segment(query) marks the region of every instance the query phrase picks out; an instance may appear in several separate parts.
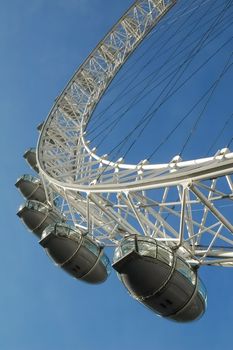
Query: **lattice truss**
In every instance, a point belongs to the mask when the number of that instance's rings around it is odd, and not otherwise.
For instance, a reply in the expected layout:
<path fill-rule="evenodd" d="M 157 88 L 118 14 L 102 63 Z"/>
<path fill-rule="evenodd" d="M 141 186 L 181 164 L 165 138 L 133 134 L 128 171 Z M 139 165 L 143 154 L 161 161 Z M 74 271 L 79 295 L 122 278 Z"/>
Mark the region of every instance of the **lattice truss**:
<path fill-rule="evenodd" d="M 85 139 L 85 129 L 97 103 L 113 78 L 128 57 L 134 50 L 148 33 L 174 4 L 175 0 L 142 0 L 135 3 L 91 54 L 73 77 L 70 82 L 56 102 L 43 129 L 38 151 L 41 168 L 50 176 L 62 182 L 88 185 L 101 176 L 101 181 L 106 181 L 111 182 L 112 175 L 115 171 L 115 164 L 109 164 L 108 169 L 102 174 L 103 170 L 101 168 L 104 159 L 95 155 L 88 147 L 88 143 Z M 130 171 L 126 168 L 125 176 Z"/>
<path fill-rule="evenodd" d="M 59 208 L 70 222 L 81 227 L 104 244 L 115 245 L 127 234 L 142 234 L 156 238 L 177 249 L 192 263 L 201 264 L 217 264 L 227 266 L 233 265 L 232 212 L 231 208 L 233 189 L 231 174 L 233 170 L 233 153 L 226 149 L 222 150 L 212 157 L 184 162 L 177 156 L 168 164 L 149 164 L 145 160 L 136 165 L 124 164 L 122 158 L 115 162 L 107 160 L 107 155 L 98 156 L 95 149 L 90 149 L 88 140 L 86 140 L 85 130 L 97 103 L 115 75 L 130 55 L 149 32 L 174 4 L 177 0 L 138 0 L 132 6 L 99 44 L 75 74 L 55 103 L 42 129 L 37 149 L 38 167 L 46 190 L 49 203 Z"/>

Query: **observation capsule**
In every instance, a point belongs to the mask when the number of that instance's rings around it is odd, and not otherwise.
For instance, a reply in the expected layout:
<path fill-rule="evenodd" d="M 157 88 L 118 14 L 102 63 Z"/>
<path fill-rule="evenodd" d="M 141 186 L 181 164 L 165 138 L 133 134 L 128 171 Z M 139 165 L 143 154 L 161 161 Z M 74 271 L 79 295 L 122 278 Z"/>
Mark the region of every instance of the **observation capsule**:
<path fill-rule="evenodd" d="M 159 243 L 155 240 L 147 237 L 136 237 L 129 236 L 123 240 L 120 246 L 116 248 L 113 261 L 114 261 L 113 267 L 118 273 L 121 280 L 131 295 L 136 299 L 159 315 L 179 322 L 189 322 L 201 317 L 204 313 L 206 308 L 206 293 L 205 288 L 194 269 L 178 255 L 164 244 Z"/>
<path fill-rule="evenodd" d="M 36 156 L 36 149 L 34 148 L 30 148 L 23 154 L 25 155 L 23 155 L 27 162 L 30 166 L 35 172 L 39 173 L 39 169 L 37 165 Z"/>
<path fill-rule="evenodd" d="M 42 122 L 37 126 L 37 130 L 40 132 L 41 132 L 44 124 L 44 121 Z"/>
<path fill-rule="evenodd" d="M 40 238 L 44 229 L 48 226 L 57 222 L 61 221 L 61 213 L 60 213 L 54 208 L 38 201 L 32 200 L 28 200 L 25 204 L 21 205 L 17 214 L 22 220 L 28 228 Z"/>
<path fill-rule="evenodd" d="M 15 185 L 19 190 L 24 197 L 28 200 L 36 200 L 43 203 L 46 202 L 46 197 L 44 187 L 42 183 L 41 184 L 41 180 L 33 176 L 25 174 L 18 179 Z"/>
<path fill-rule="evenodd" d="M 83 281 L 94 284 L 104 282 L 107 278 L 110 272 L 110 262 L 108 258 L 104 253 L 103 247 L 102 247 L 86 235 L 83 235 L 81 231 L 76 228 L 73 228 L 65 224 L 57 223 L 46 228 L 39 243 L 44 247 L 47 253 L 55 263 L 71 275 L 76 278 Z"/>

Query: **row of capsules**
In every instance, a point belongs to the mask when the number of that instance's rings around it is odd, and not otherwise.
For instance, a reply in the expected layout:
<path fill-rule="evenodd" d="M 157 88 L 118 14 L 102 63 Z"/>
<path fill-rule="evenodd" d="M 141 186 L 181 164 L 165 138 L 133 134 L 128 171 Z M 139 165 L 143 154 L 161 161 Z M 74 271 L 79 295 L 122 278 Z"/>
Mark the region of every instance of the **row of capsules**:
<path fill-rule="evenodd" d="M 100 283 L 105 281 L 109 275 L 111 266 L 108 257 L 104 252 L 104 248 L 97 242 L 81 227 L 72 227 L 67 225 L 63 213 L 59 211 L 55 204 L 48 203 L 44 186 L 40 178 L 27 174 L 20 177 L 15 184 L 27 202 L 20 206 L 17 214 L 30 231 L 34 233 L 39 240 L 40 245 L 44 248 L 49 257 L 59 266 L 72 276 L 79 280 L 94 284 Z M 39 175 L 39 169 L 37 164 L 36 149 L 31 147 L 25 152 L 24 157 L 32 169 Z M 43 123 L 38 126 L 38 130 L 42 131 Z"/>

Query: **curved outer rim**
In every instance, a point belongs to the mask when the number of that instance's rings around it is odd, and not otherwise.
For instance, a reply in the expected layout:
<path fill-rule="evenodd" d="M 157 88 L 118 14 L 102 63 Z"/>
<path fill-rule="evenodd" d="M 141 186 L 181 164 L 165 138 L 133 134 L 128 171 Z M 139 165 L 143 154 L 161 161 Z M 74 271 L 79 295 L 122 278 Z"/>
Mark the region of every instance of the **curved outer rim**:
<path fill-rule="evenodd" d="M 57 99 L 48 116 L 42 128 L 37 147 L 37 162 L 40 173 L 48 182 L 64 189 L 73 190 L 84 192 L 107 192 L 130 191 L 163 187 L 183 183 L 190 183 L 193 181 L 205 179 L 217 176 L 222 176 L 233 172 L 233 153 L 223 150 L 222 154 L 212 157 L 192 160 L 182 162 L 177 156 L 170 163 L 162 164 L 148 164 L 144 161 L 138 164 L 123 164 L 119 162 L 109 161 L 97 155 L 89 148 L 85 138 L 85 130 L 93 112 L 97 104 L 110 83 L 128 57 L 136 48 L 144 38 L 153 28 L 158 21 L 155 20 L 154 22 L 137 41 L 132 49 L 125 57 L 123 62 L 121 62 L 120 67 L 115 68 L 114 74 L 109 78 L 105 87 L 101 92 L 92 105 L 92 109 L 82 114 L 80 133 L 80 139 L 83 147 L 89 156 L 107 168 L 113 170 L 131 170 L 136 173 L 134 181 L 118 183 L 97 183 L 93 182 L 89 185 L 85 185 L 77 183 L 71 183 L 60 181 L 48 174 L 43 165 L 43 152 L 41 151 L 45 134 L 48 128 L 49 123 L 53 113 L 56 110 L 74 81 L 77 75 L 97 51 L 108 37 L 115 29 L 121 23 L 126 19 L 128 14 L 135 9 L 138 4 L 145 2 L 156 4 L 155 6 L 161 5 L 162 0 L 137 0 L 97 46 L 73 76 L 66 86 L 62 93 Z M 155 175 L 145 176 L 139 180 L 137 174 L 139 172 L 143 173 L 149 170 L 155 170 Z M 176 0 L 167 0 L 167 4 L 161 17 L 176 3 Z M 159 171 L 164 174 L 155 176 Z"/>
<path fill-rule="evenodd" d="M 100 184 L 88 186 L 76 184 L 69 184 L 52 179 L 52 182 L 57 186 L 67 190 L 76 190 L 82 192 L 98 193 L 107 192 L 122 192 L 142 190 L 159 188 L 169 186 L 174 186 L 180 184 L 188 185 L 195 181 L 206 180 L 213 177 L 223 176 L 233 172 L 233 153 L 230 153 L 230 157 L 226 161 L 218 162 L 214 167 L 214 161 L 208 163 L 203 166 L 197 167 L 198 161 L 202 164 L 202 159 L 190 161 L 195 167 L 191 167 L 191 171 L 187 166 L 188 169 L 184 171 L 180 172 L 178 171 L 172 172 L 167 175 L 147 180 L 138 180 L 135 182 L 131 182 L 119 184 Z M 176 166 L 185 167 L 186 162 L 182 162 Z M 169 168 L 169 164 L 163 164 L 160 169 L 165 168 Z M 42 171 L 42 174 L 47 177 L 49 176 Z M 211 160 L 215 160 L 212 157 Z"/>

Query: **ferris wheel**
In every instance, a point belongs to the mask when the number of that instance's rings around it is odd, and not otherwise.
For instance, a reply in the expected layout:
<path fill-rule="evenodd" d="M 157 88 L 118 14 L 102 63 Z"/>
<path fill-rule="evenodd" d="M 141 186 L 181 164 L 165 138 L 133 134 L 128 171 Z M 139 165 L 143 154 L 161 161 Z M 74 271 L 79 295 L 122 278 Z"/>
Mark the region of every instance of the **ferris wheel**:
<path fill-rule="evenodd" d="M 206 309 L 206 293 L 204 285 L 198 276 L 198 268 L 204 265 L 233 267 L 233 229 L 232 216 L 224 211 L 224 207 L 233 201 L 233 153 L 227 148 L 222 149 L 212 156 L 184 161 L 176 153 L 169 163 L 151 164 L 146 159 L 134 164 L 125 164 L 123 157 L 119 157 L 116 161 L 109 159 L 107 154 L 100 156 L 87 139 L 87 128 L 97 104 L 119 70 L 143 40 L 160 21 L 176 4 L 177 0 L 137 0 L 120 19 L 93 51 L 73 76 L 61 94 L 56 100 L 45 122 L 38 127 L 40 134 L 37 148 L 28 150 L 24 156 L 33 169 L 39 174 L 39 178 L 29 175 L 24 175 L 17 181 L 16 185 L 28 201 L 19 209 L 18 215 L 37 236 L 40 242 L 54 262 L 76 278 L 91 283 L 100 283 L 106 279 L 110 271 L 111 263 L 105 252 L 105 246 L 114 249 L 113 266 L 125 286 L 133 297 L 160 315 L 181 322 L 191 321 L 201 316 Z"/>

